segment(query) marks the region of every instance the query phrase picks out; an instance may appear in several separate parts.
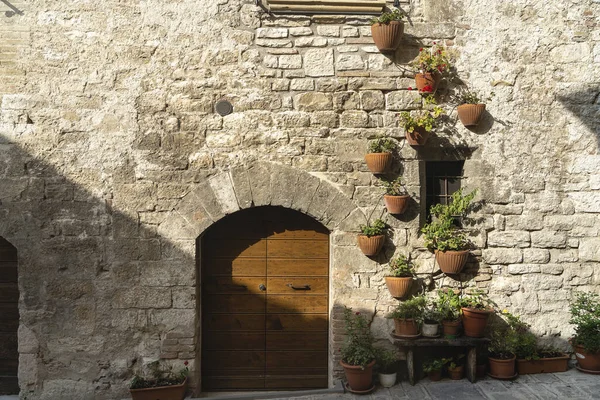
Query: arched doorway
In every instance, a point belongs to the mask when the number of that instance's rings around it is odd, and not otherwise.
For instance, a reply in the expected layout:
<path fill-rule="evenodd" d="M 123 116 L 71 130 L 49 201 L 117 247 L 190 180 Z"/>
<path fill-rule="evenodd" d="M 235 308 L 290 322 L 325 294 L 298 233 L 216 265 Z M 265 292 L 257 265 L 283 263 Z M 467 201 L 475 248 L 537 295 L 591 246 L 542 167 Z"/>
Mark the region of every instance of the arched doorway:
<path fill-rule="evenodd" d="M 18 366 L 17 333 L 19 322 L 18 302 L 19 298 L 17 278 L 17 249 L 7 241 L 0 237 L 0 395 L 11 394 L 19 394 L 19 389 L 17 376 Z"/>
<path fill-rule="evenodd" d="M 328 386 L 328 303 L 329 281 L 329 231 L 313 219 L 299 212 L 281 207 L 266 206 L 246 209 L 227 216 L 208 229 L 198 244 L 201 274 L 201 360 L 202 390 L 249 390 L 323 388 Z"/>

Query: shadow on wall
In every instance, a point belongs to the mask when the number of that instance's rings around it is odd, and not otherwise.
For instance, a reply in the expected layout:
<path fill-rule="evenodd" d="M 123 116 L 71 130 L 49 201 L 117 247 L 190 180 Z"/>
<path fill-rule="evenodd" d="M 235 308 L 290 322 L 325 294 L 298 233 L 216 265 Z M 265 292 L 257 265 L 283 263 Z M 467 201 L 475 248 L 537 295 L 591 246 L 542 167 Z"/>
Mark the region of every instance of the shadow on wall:
<path fill-rule="evenodd" d="M 584 89 L 568 93 L 558 96 L 559 101 L 581 121 L 593 134 L 598 149 L 600 150 L 600 84 L 593 84 Z"/>

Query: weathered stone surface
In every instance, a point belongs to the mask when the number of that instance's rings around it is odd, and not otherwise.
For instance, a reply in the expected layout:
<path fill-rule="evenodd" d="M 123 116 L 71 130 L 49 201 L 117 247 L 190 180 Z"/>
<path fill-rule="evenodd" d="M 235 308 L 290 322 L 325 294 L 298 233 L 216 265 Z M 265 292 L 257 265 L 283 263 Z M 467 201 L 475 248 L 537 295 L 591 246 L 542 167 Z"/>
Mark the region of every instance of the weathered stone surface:
<path fill-rule="evenodd" d="M 567 236 L 564 232 L 544 231 L 538 231 L 534 232 L 531 232 L 531 243 L 533 247 L 548 248 L 561 248 L 566 247 Z"/>
<path fill-rule="evenodd" d="M 600 238 L 596 237 L 594 238 L 585 238 L 580 240 L 579 245 L 579 258 L 583 261 L 591 261 L 600 262 Z"/>
<path fill-rule="evenodd" d="M 517 231 L 493 231 L 488 234 L 488 245 L 496 247 L 529 247 L 530 241 L 530 236 L 529 232 Z"/>
<path fill-rule="evenodd" d="M 523 261 L 523 257 L 522 250 L 518 249 L 512 249 L 504 248 L 498 249 L 490 248 L 482 250 L 482 256 L 485 261 L 489 264 L 509 264 L 518 263 Z"/>
<path fill-rule="evenodd" d="M 320 111 L 330 109 L 332 108 L 332 96 L 327 93 L 311 92 L 300 94 L 294 97 L 294 104 L 295 108 L 301 111 Z"/>
<path fill-rule="evenodd" d="M 421 98 L 417 91 L 406 91 L 402 90 L 400 91 L 393 91 L 386 94 L 386 110 L 400 111 L 401 110 L 413 110 L 419 108 L 421 104 Z"/>

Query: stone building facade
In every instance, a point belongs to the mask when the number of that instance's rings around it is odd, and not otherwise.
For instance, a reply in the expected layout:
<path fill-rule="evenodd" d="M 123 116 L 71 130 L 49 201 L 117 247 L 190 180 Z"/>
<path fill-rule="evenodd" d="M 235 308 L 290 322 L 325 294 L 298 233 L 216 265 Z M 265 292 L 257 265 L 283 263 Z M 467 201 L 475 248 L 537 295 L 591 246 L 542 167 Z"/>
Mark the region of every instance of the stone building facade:
<path fill-rule="evenodd" d="M 200 377 L 199 271 L 197 239 L 216 222 L 238 210 L 265 205 L 288 207 L 313 217 L 331 231 L 329 285 L 329 384 L 340 376 L 338 349 L 344 327 L 335 305 L 348 305 L 373 317 L 372 329 L 381 343 L 387 341 L 392 322 L 383 317 L 397 304 L 385 288 L 384 278 L 390 256 L 410 253 L 424 276 L 437 269 L 418 232 L 424 216 L 425 172 L 428 162 L 464 160 L 462 186 L 479 190 L 473 256 L 460 281 L 436 279 L 437 284 L 484 288 L 499 305 L 521 315 L 537 333 L 564 347 L 573 330 L 568 323 L 568 302 L 574 291 L 600 291 L 600 86 L 600 3 L 596 0 L 523 0 L 490 2 L 482 0 L 402 0 L 399 5 L 410 14 L 402 44 L 393 56 L 381 55 L 370 38 L 369 15 L 296 13 L 272 15 L 248 0 L 106 1 L 10 0 L 0 7 L 0 233 L 18 252 L 18 382 L 23 399 L 112 399 L 125 395 L 129 380 L 138 364 L 163 357 L 176 364 L 189 360 L 195 387 Z M 423 107 L 408 65 L 422 47 L 442 42 L 455 51 L 457 75 L 472 88 L 494 96 L 481 127 L 469 131 L 459 123 L 437 132 L 420 151 L 406 145 L 398 120 L 399 112 Z M 412 198 L 409 211 L 399 219 L 384 214 L 380 181 L 367 170 L 363 159 L 369 138 L 394 137 L 400 149 L 393 170 L 403 175 Z M 373 260 L 363 256 L 356 244 L 356 232 L 370 214 L 383 216 L 394 229 L 383 254 Z M 215 102 L 225 99 L 233 105 L 233 113 L 223 117 L 215 112 Z M 452 106 L 444 104 L 449 115 L 456 116 Z"/>

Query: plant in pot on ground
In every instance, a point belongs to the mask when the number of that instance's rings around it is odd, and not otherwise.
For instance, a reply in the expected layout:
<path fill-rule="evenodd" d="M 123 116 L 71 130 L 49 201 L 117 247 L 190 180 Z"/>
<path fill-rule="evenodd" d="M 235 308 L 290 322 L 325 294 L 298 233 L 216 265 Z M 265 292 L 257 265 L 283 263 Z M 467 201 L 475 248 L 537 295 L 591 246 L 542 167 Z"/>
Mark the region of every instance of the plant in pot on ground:
<path fill-rule="evenodd" d="M 410 198 L 404 185 L 401 176 L 392 181 L 382 181 L 386 191 L 384 195 L 384 202 L 389 214 L 403 214 L 407 208 L 409 199 Z"/>
<path fill-rule="evenodd" d="M 488 97 L 484 98 L 474 92 L 467 89 L 462 92 L 457 96 L 456 100 L 458 104 L 457 110 L 458 116 L 463 125 L 467 127 L 470 126 L 477 126 L 486 108 L 486 104 L 482 103 L 482 101 L 488 101 L 492 99 L 493 93 Z"/>
<path fill-rule="evenodd" d="M 393 153 L 396 147 L 395 143 L 392 139 L 386 138 L 382 138 L 371 141 L 369 144 L 368 152 L 365 156 L 365 160 L 368 168 L 374 174 L 381 174 L 385 172 L 389 166 L 392 160 Z"/>
<path fill-rule="evenodd" d="M 368 256 L 373 256 L 379 253 L 383 246 L 385 241 L 385 234 L 388 228 L 387 224 L 382 219 L 377 219 L 372 223 L 368 223 L 359 227 L 361 232 L 358 236 L 358 245 L 363 253 Z"/>
<path fill-rule="evenodd" d="M 517 358 L 517 370 L 519 374 L 530 374 L 547 373 L 562 372 L 567 371 L 569 356 L 555 348 L 547 346 L 540 346 L 538 343 L 538 338 L 529 330 L 530 326 L 524 323 L 524 328 L 517 333 L 519 335 L 515 349 L 515 354 Z"/>
<path fill-rule="evenodd" d="M 376 360 L 378 369 L 378 373 L 379 381 L 381 385 L 387 388 L 391 387 L 395 384 L 397 377 L 397 366 L 398 356 L 396 351 L 382 348 L 376 348 Z"/>
<path fill-rule="evenodd" d="M 433 46 L 429 48 L 421 48 L 416 59 L 411 62 L 411 66 L 416 70 L 415 81 L 417 89 L 422 93 L 432 93 L 436 91 L 442 76 L 448 73 L 452 67 L 453 57 L 445 47 L 434 42 Z"/>
<path fill-rule="evenodd" d="M 489 375 L 495 378 L 506 379 L 512 378 L 516 376 L 515 353 L 521 333 L 526 330 L 526 326 L 518 317 L 503 309 L 502 313 L 494 314 L 491 322 L 490 331 L 489 358 L 488 356 L 489 368 Z"/>
<path fill-rule="evenodd" d="M 460 298 L 457 291 L 448 288 L 446 291 L 440 289 L 438 292 L 438 298 L 435 304 L 435 306 L 440 315 L 442 322 L 444 336 L 447 338 L 454 338 L 458 336 L 460 328 Z"/>
<path fill-rule="evenodd" d="M 438 337 L 440 332 L 439 326 L 441 319 L 441 315 L 435 306 L 436 305 L 428 305 L 423 314 L 422 335 L 426 337 Z"/>
<path fill-rule="evenodd" d="M 344 317 L 346 338 L 341 350 L 342 359 L 340 363 L 344 369 L 349 386 L 352 391 L 365 391 L 372 388 L 372 371 L 375 364 L 375 349 L 373 345 L 374 341 L 369 324 L 366 318 L 358 312 L 353 312 L 351 308 L 346 307 L 344 310 Z"/>
<path fill-rule="evenodd" d="M 415 272 L 414 267 L 410 260 L 402 254 L 396 258 L 394 258 L 390 261 L 389 266 L 391 271 L 391 275 L 385 277 L 387 287 L 392 297 L 397 298 L 405 297 L 408 293 L 412 285 Z"/>
<path fill-rule="evenodd" d="M 438 106 L 432 94 L 425 99 L 426 106 L 431 106 L 430 108 L 411 112 L 405 111 L 400 114 L 400 124 L 405 130 L 405 137 L 410 146 L 420 146 L 425 145 L 433 129 L 438 126 L 441 120 L 440 116 L 444 115 L 444 110 Z"/>
<path fill-rule="evenodd" d="M 575 326 L 575 335 L 571 340 L 572 345 L 578 362 L 578 369 L 587 372 L 598 373 L 600 370 L 600 298 L 599 294 L 581 292 L 576 294 L 575 299 L 571 302 L 570 307 L 571 316 L 570 323 Z"/>
<path fill-rule="evenodd" d="M 423 371 L 426 372 L 431 381 L 437 381 L 441 380 L 442 374 L 442 370 L 448 363 L 452 361 L 452 358 L 442 358 L 438 359 L 434 359 L 428 361 L 423 364 Z"/>
<path fill-rule="evenodd" d="M 463 196 L 462 189 L 460 189 L 451 195 L 451 199 L 449 204 L 439 204 L 432 206 L 430 212 L 432 217 L 432 221 L 424 225 L 421 231 L 423 233 L 425 244 L 428 248 L 435 251 L 435 258 L 442 272 L 449 274 L 458 274 L 463 268 L 467 261 L 471 244 L 466 235 L 461 229 L 456 226 L 456 219 L 465 217 L 472 208 L 472 201 L 475 196 L 477 191 L 475 190 L 468 194 Z"/>
<path fill-rule="evenodd" d="M 187 385 L 187 378 L 189 373 L 187 360 L 184 363 L 184 367 L 177 372 L 173 370 L 173 365 L 167 365 L 158 360 L 147 364 L 148 372 L 148 377 L 141 376 L 136 374 L 132 380 L 130 386 L 130 393 L 133 400 L 184 400 Z"/>
<path fill-rule="evenodd" d="M 389 318 L 394 319 L 395 329 L 395 335 L 406 337 L 417 337 L 419 334 L 419 324 L 422 320 L 424 309 L 426 305 L 426 299 L 424 295 L 419 295 L 405 301 L 399 303 L 395 310 L 386 317 Z"/>
<path fill-rule="evenodd" d="M 383 12 L 379 17 L 371 19 L 371 33 L 376 46 L 383 53 L 389 53 L 393 52 L 397 49 L 402 37 L 404 30 L 404 24 L 403 20 L 406 18 L 406 14 L 402 11 L 398 9 L 388 12 Z"/>
<path fill-rule="evenodd" d="M 488 298 L 482 290 L 475 290 L 470 294 L 462 297 L 460 301 L 462 314 L 462 321 L 465 335 L 471 337 L 484 337 L 488 319 L 490 314 L 494 312 L 495 303 Z"/>
<path fill-rule="evenodd" d="M 464 375 L 464 364 L 463 360 L 465 356 L 464 354 L 460 354 L 452 358 L 452 361 L 448 365 L 447 369 L 449 375 L 452 380 L 458 380 L 463 379 Z"/>

